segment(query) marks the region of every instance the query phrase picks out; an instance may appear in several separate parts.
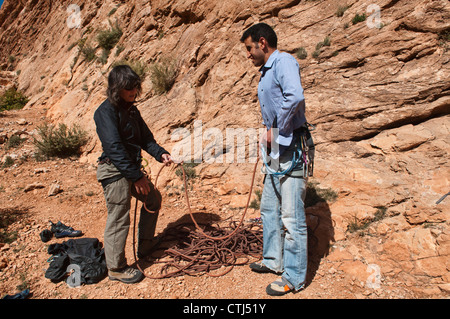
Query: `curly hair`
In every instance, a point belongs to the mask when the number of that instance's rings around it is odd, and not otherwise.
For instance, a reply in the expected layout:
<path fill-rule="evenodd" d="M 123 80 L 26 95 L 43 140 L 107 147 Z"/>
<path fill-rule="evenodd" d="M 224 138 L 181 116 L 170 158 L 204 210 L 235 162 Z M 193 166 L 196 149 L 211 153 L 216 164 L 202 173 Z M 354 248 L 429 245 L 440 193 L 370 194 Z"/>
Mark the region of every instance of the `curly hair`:
<path fill-rule="evenodd" d="M 108 81 L 107 96 L 110 102 L 115 106 L 119 106 L 124 102 L 120 95 L 120 91 L 124 89 L 130 90 L 136 88 L 138 91 L 138 95 L 140 95 L 142 91 L 142 81 L 140 77 L 133 70 L 130 66 L 126 65 L 118 65 L 113 68 L 110 73 L 108 77 Z"/>

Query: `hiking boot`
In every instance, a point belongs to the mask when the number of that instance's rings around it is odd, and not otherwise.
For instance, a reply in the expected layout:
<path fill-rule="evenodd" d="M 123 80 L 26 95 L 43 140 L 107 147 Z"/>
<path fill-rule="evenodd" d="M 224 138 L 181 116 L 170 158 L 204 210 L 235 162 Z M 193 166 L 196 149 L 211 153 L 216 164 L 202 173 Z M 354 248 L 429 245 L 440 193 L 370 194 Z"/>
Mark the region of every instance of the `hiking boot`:
<path fill-rule="evenodd" d="M 75 230 L 71 227 L 65 225 L 59 221 L 55 224 L 54 223 L 50 221 L 51 225 L 52 224 L 51 228 L 51 232 L 54 233 L 56 238 L 69 237 L 78 237 L 82 235 L 82 232 L 78 230 Z"/>
<path fill-rule="evenodd" d="M 144 274 L 140 271 L 137 269 L 127 266 L 122 269 L 116 270 L 108 270 L 108 275 L 110 280 L 114 280 L 123 282 L 129 284 L 136 283 L 140 281 L 144 278 Z"/>
<path fill-rule="evenodd" d="M 275 296 L 281 296 L 293 291 L 294 291 L 294 289 L 290 283 L 285 279 L 282 276 L 281 278 L 273 282 L 266 287 L 266 292 L 268 295 Z"/>
<path fill-rule="evenodd" d="M 249 267 L 250 267 L 250 269 L 256 272 L 261 273 L 278 273 L 274 271 L 266 266 L 261 262 L 253 262 L 255 263 L 251 263 Z"/>

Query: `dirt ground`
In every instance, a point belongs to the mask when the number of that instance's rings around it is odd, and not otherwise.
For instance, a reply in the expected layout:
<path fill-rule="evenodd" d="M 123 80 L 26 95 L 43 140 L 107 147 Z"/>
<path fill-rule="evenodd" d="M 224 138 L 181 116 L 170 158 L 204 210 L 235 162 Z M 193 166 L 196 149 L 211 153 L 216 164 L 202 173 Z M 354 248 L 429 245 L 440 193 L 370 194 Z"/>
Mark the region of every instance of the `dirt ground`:
<path fill-rule="evenodd" d="M 72 288 L 65 282 L 54 283 L 43 276 L 49 265 L 48 260 L 50 256 L 47 251 L 49 244 L 63 242 L 68 238 L 54 238 L 44 244 L 39 235 L 44 229 L 50 229 L 49 221 L 61 222 L 83 232 L 84 237 L 98 238 L 102 243 L 106 216 L 106 210 L 101 185 L 96 181 L 96 165 L 82 163 L 77 159 L 56 159 L 38 162 L 31 155 L 34 151 L 31 133 L 45 118 L 44 110 L 21 110 L 5 112 L 0 115 L 0 127 L 4 133 L 19 130 L 25 131 L 25 141 L 18 149 L 6 149 L 5 144 L 1 144 L 1 158 L 8 154 L 21 154 L 12 166 L 4 167 L 0 170 L 0 208 L 3 220 L 8 216 L 9 223 L 0 231 L 4 234 L 17 236 L 9 243 L 0 243 L 0 293 L 2 297 L 7 294 L 12 295 L 26 288 L 30 289 L 32 299 L 301 299 L 383 299 L 418 298 L 422 297 L 408 287 L 393 280 L 383 282 L 382 289 L 369 289 L 365 284 L 337 270 L 332 261 L 328 261 L 326 256 L 311 256 L 307 287 L 303 290 L 280 297 L 269 297 L 264 290 L 268 284 L 278 277 L 274 274 L 258 274 L 250 270 L 248 265 L 236 266 L 227 274 L 219 277 L 213 277 L 203 273 L 195 276 L 183 275 L 178 277 L 161 279 L 152 279 L 146 278 L 140 283 L 129 285 L 104 278 L 100 283 Z M 183 194 L 169 196 L 163 189 L 163 201 L 156 232 L 160 234 L 171 224 L 178 221 L 190 221 Z M 214 215 L 221 214 L 212 210 L 220 208 L 220 202 L 210 196 L 199 199 L 204 204 L 202 215 L 209 219 Z M 130 264 L 134 262 L 132 242 L 132 232 L 130 231 L 126 252 Z M 221 218 L 239 220 L 244 210 L 234 210 Z M 57 195 L 47 196 L 52 184 L 60 184 L 61 190 Z M 258 215 L 258 211 L 252 210 L 247 219 Z M 171 170 L 163 172 L 178 178 Z M 38 187 L 31 190 L 26 189 L 33 184 Z M 249 262 L 257 259 L 250 256 Z"/>

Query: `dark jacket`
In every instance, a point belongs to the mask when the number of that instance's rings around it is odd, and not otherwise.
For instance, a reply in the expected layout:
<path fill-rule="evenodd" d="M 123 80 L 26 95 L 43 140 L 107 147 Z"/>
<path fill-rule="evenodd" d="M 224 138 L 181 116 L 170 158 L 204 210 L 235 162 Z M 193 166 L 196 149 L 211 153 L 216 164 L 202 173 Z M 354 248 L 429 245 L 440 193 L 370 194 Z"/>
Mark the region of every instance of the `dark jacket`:
<path fill-rule="evenodd" d="M 165 153 L 170 153 L 157 144 L 152 133 L 144 121 L 139 111 L 135 105 L 116 107 L 107 99 L 99 106 L 94 115 L 94 119 L 98 135 L 103 147 L 103 153 L 99 159 L 100 162 L 109 160 L 120 172 L 122 176 L 131 181 L 135 182 L 143 176 L 141 169 L 141 150 L 144 150 L 157 160 L 161 162 L 161 156 Z"/>

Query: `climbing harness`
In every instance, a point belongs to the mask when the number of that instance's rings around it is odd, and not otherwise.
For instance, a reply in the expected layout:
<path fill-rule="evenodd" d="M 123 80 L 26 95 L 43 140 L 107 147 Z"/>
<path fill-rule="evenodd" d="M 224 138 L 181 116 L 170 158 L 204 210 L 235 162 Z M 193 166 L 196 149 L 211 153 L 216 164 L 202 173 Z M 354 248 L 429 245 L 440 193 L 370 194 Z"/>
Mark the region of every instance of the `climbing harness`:
<path fill-rule="evenodd" d="M 294 134 L 294 139 L 298 139 L 295 143 L 295 149 L 293 152 L 291 163 L 288 168 L 281 171 L 274 169 L 270 166 L 271 160 L 264 146 L 261 144 L 261 152 L 265 168 L 268 174 L 278 176 L 284 175 L 288 175 L 300 164 L 302 164 L 303 174 L 304 178 L 313 176 L 314 162 L 315 150 L 315 146 L 310 132 L 316 129 L 311 123 L 307 123 L 301 127 L 299 135 L 295 136 Z"/>

